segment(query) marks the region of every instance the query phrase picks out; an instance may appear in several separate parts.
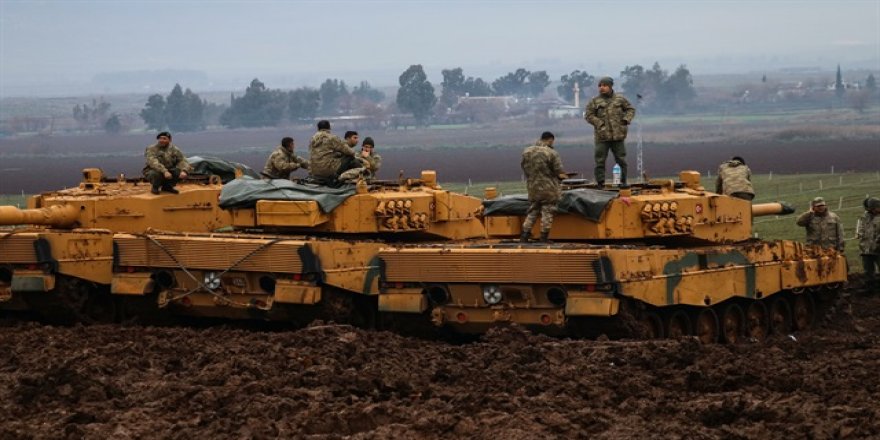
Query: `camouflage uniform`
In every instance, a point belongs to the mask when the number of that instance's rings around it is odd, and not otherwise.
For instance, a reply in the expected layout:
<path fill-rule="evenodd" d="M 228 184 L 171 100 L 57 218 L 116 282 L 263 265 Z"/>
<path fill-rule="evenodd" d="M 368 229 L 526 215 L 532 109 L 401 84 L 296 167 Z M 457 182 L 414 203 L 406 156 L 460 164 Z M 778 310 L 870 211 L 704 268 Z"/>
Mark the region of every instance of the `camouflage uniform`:
<path fill-rule="evenodd" d="M 796 221 L 797 225 L 806 228 L 806 243 L 813 245 L 818 245 L 827 248 L 832 248 L 842 252 L 844 248 L 844 234 L 843 227 L 838 215 L 826 209 L 825 215 L 818 215 L 812 211 L 808 211 L 800 215 Z"/>
<path fill-rule="evenodd" d="M 301 157 L 294 155 L 292 150 L 289 150 L 283 146 L 279 145 L 271 154 L 268 158 L 261 174 L 266 178 L 273 179 L 285 179 L 289 178 L 290 173 L 300 168 L 309 170 L 309 161 Z"/>
<path fill-rule="evenodd" d="M 351 168 L 356 167 L 358 163 L 355 158 L 355 151 L 340 138 L 332 134 L 327 130 L 320 130 L 310 139 L 309 150 L 310 154 L 309 167 L 310 175 L 317 178 L 334 180 L 338 178 L 341 173 Z"/>
<path fill-rule="evenodd" d="M 595 178 L 598 183 L 605 183 L 605 163 L 609 149 L 613 153 L 616 163 L 621 167 L 621 183 L 625 185 L 627 177 L 627 170 L 626 153 L 624 141 L 627 135 L 628 126 L 632 121 L 635 115 L 635 109 L 623 95 L 612 92 L 609 96 L 602 95 L 596 96 L 587 104 L 585 120 L 594 127 L 595 150 L 594 154 L 595 164 Z"/>
<path fill-rule="evenodd" d="M 539 140 L 536 144 L 525 149 L 522 155 L 521 167 L 525 174 L 527 181 L 527 185 L 529 205 L 526 218 L 522 227 L 524 236 L 528 236 L 540 212 L 541 218 L 541 232 L 543 237 L 549 233 L 553 220 L 556 206 L 561 197 L 560 181 L 559 176 L 564 171 L 560 157 L 556 151 L 544 141 Z"/>
<path fill-rule="evenodd" d="M 173 187 L 177 183 L 179 175 L 181 171 L 190 172 L 191 168 L 184 155 L 178 147 L 170 143 L 164 148 L 157 143 L 147 147 L 145 151 L 145 156 L 146 164 L 143 170 L 143 174 L 146 180 L 150 181 L 154 187 L 164 186 L 167 187 Z M 163 174 L 167 171 L 172 174 L 171 179 L 165 179 Z"/>
<path fill-rule="evenodd" d="M 878 284 L 875 277 L 880 271 L 880 214 L 876 214 L 871 210 L 872 206 L 880 207 L 880 200 L 872 198 L 866 201 L 866 212 L 859 220 L 857 230 L 857 237 L 859 240 L 859 248 L 866 280 L 875 290 Z"/>
<path fill-rule="evenodd" d="M 751 175 L 749 167 L 738 160 L 730 160 L 723 163 L 719 166 L 716 182 L 716 193 L 727 195 L 751 201 L 754 197 L 754 190 L 750 180 Z"/>
<path fill-rule="evenodd" d="M 357 156 L 361 166 L 356 168 L 352 168 L 340 174 L 338 180 L 348 182 L 355 181 L 362 176 L 366 178 L 374 178 L 381 165 L 381 156 L 372 152 L 368 157 L 364 157 L 359 154 Z"/>

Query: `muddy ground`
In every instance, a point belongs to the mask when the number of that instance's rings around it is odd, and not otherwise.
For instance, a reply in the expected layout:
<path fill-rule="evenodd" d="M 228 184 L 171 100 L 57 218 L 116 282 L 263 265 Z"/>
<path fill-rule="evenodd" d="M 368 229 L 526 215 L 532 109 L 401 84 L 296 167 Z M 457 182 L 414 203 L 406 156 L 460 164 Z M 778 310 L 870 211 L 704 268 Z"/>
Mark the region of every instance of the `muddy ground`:
<path fill-rule="evenodd" d="M 55 327 L 5 318 L 0 321 L 0 438 L 152 438 L 175 439 L 212 438 L 301 438 L 305 439 L 440 438 L 511 439 L 558 438 L 820 439 L 880 437 L 880 295 L 868 296 L 863 289 L 848 288 L 814 330 L 741 345 L 702 345 L 692 339 L 649 341 L 568 340 L 530 334 L 514 327 L 498 328 L 475 342 L 458 344 L 423 340 L 323 323 L 299 330 L 266 331 L 219 326 L 203 328 L 187 327 L 91 326 Z"/>

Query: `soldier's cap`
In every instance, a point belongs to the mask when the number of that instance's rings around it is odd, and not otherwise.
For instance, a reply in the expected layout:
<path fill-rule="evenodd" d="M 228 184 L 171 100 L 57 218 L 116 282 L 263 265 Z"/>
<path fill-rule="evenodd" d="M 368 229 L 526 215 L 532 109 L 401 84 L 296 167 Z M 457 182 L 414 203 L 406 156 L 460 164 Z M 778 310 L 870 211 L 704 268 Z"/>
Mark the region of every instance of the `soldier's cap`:
<path fill-rule="evenodd" d="M 606 84 L 604 85 L 613 86 L 614 84 L 614 80 L 610 77 L 606 76 L 599 79 L 598 84 L 601 85 Z"/>
<path fill-rule="evenodd" d="M 542 133 L 540 139 L 543 140 L 555 139 L 555 137 L 553 133 L 548 131 L 546 131 Z"/>
<path fill-rule="evenodd" d="M 864 205 L 866 210 L 871 209 L 880 209 L 880 199 L 879 199 L 875 197 L 870 197 L 866 199 L 865 198 Z"/>
<path fill-rule="evenodd" d="M 368 145 L 372 147 L 376 147 L 375 146 L 374 140 L 370 137 L 366 137 L 362 142 L 362 146 L 366 146 Z"/>
<path fill-rule="evenodd" d="M 159 138 L 164 136 L 169 138 L 170 140 L 172 137 L 169 131 L 164 131 L 157 134 L 156 139 L 160 139 Z"/>
<path fill-rule="evenodd" d="M 738 156 L 735 156 L 730 159 L 733 161 L 737 161 L 743 164 L 745 164 L 745 162 L 743 158 Z"/>
<path fill-rule="evenodd" d="M 821 197 L 815 197 L 811 202 L 811 206 L 826 206 L 825 198 Z"/>

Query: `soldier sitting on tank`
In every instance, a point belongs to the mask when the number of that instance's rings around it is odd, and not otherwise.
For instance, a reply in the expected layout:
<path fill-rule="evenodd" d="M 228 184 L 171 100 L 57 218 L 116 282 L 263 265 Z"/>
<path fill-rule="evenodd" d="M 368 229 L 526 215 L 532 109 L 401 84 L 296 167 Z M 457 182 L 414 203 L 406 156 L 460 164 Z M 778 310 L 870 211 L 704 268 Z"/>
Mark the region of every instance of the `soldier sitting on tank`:
<path fill-rule="evenodd" d="M 719 167 L 716 182 L 716 193 L 722 194 L 750 201 L 754 199 L 754 190 L 750 180 L 751 173 L 743 158 L 738 156 L 734 156 L 729 160 L 722 163 Z"/>
<path fill-rule="evenodd" d="M 527 242 L 530 237 L 532 228 L 540 212 L 541 222 L 540 242 L 547 242 L 554 217 L 554 213 L 561 196 L 560 182 L 567 178 L 559 154 L 552 148 L 556 137 L 549 131 L 543 133 L 536 144 L 525 149 L 522 155 L 521 166 L 527 180 L 527 188 L 529 205 L 520 238 L 520 242 Z"/>
<path fill-rule="evenodd" d="M 374 152 L 375 146 L 374 140 L 370 137 L 366 137 L 362 143 L 361 151 L 358 154 L 357 158 L 361 162 L 361 166 L 347 170 L 340 175 L 339 180 L 345 182 L 354 182 L 361 178 L 371 179 L 375 177 L 381 165 L 382 159 L 380 155 Z"/>
<path fill-rule="evenodd" d="M 796 220 L 797 225 L 806 228 L 806 241 L 808 244 L 821 246 L 825 248 L 835 249 L 839 251 L 843 251 L 845 247 L 843 226 L 837 214 L 828 210 L 824 198 L 820 197 L 815 197 L 811 203 L 811 210 L 803 213 Z"/>
<path fill-rule="evenodd" d="M 175 187 L 179 179 L 185 179 L 191 168 L 184 155 L 178 147 L 171 143 L 172 136 L 168 131 L 158 133 L 156 143 L 147 147 L 145 151 L 146 164 L 143 170 L 143 174 L 146 180 L 150 181 L 152 185 L 151 192 L 158 195 L 160 190 L 174 194 L 180 193 Z"/>
<path fill-rule="evenodd" d="M 320 120 L 317 125 L 318 130 L 311 139 L 309 146 L 310 158 L 309 163 L 310 179 L 320 184 L 334 186 L 339 183 L 338 178 L 346 170 L 359 167 L 361 163 L 357 160 L 355 152 L 352 147 L 357 144 L 358 136 L 356 132 L 351 131 L 346 133 L 346 142 L 330 133 L 330 123 L 326 120 Z"/>
<path fill-rule="evenodd" d="M 295 142 L 293 138 L 289 137 L 284 137 L 281 141 L 281 143 L 271 154 L 268 158 L 261 174 L 265 179 L 288 179 L 291 172 L 301 168 L 309 170 L 309 161 L 294 154 Z"/>

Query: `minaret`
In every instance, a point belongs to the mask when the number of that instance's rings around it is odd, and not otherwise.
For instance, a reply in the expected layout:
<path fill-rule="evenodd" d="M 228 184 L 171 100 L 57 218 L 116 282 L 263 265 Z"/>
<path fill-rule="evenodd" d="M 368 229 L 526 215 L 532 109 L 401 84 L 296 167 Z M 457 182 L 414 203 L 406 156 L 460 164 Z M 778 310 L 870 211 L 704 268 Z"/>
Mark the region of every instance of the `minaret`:
<path fill-rule="evenodd" d="M 579 87 L 578 83 L 575 82 L 573 87 L 574 95 L 574 106 L 579 108 Z"/>

